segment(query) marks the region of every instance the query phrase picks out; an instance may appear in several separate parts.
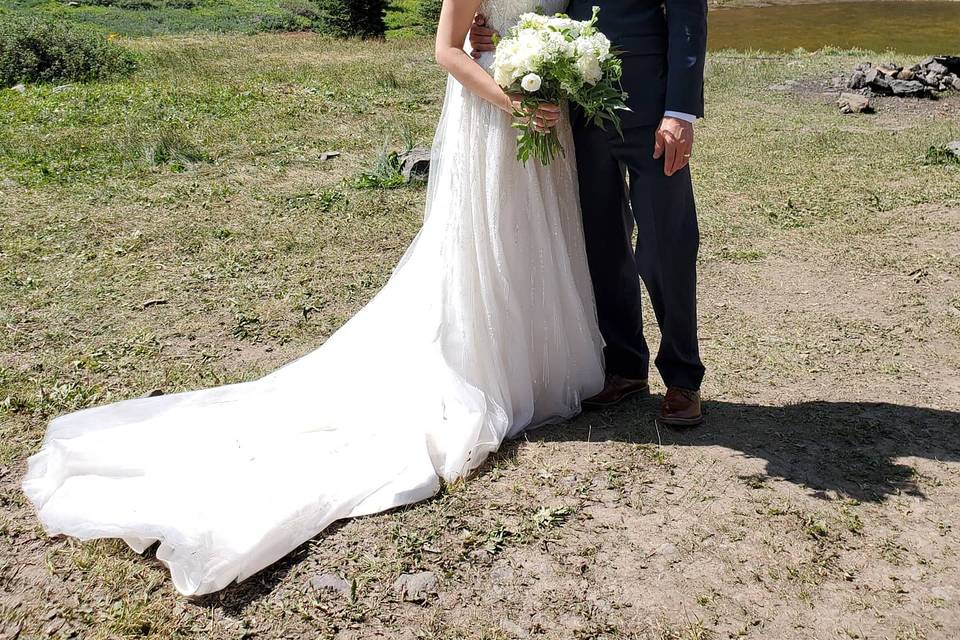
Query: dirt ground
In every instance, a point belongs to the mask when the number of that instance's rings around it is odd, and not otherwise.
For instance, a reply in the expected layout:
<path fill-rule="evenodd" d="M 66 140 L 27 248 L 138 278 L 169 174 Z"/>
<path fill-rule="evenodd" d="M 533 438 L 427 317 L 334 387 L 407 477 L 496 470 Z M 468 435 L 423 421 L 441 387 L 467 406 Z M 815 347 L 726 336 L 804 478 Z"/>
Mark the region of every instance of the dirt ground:
<path fill-rule="evenodd" d="M 176 604 L 193 629 L 211 638 L 373 637 L 514 638 L 954 638 L 960 629 L 960 573 L 957 512 L 960 500 L 960 210 L 933 206 L 888 213 L 879 233 L 859 233 L 840 245 L 810 237 L 758 248 L 767 258 L 701 269 L 702 345 L 708 366 L 706 427 L 679 432 L 654 427 L 655 398 L 530 433 L 526 441 L 510 444 L 474 478 L 413 509 L 348 522 L 326 533 L 274 568 L 216 596 Z M 17 556 L 2 567 L 5 608 L 27 608 L 43 619 L 47 635 L 65 638 L 88 607 L 98 606 L 98 594 L 77 595 L 85 574 L 62 566 L 71 541 L 51 546 L 36 532 L 17 537 Z M 382 576 L 387 567 L 434 571 L 440 582 L 423 603 L 400 602 Z M 312 589 L 309 578 L 330 571 L 356 582 L 358 596 Z M 148 562 L 114 545 L 133 564 Z M 3 469 L 5 484 L 14 481 L 18 470 Z M 138 624 L 149 626 L 149 611 L 141 611 Z"/>

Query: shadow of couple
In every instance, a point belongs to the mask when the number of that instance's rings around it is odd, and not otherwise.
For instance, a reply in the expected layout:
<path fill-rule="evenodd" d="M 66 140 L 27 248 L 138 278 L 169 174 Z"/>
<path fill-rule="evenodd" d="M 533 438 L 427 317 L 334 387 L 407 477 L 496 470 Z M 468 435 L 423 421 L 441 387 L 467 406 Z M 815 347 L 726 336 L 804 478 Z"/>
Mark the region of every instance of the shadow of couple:
<path fill-rule="evenodd" d="M 907 456 L 947 462 L 960 460 L 960 412 L 879 402 L 845 402 L 811 401 L 779 406 L 710 401 L 705 403 L 705 425 L 689 429 L 654 428 L 654 402 L 641 400 L 651 406 L 618 407 L 602 414 L 589 413 L 571 422 L 530 432 L 527 439 L 532 442 L 571 441 L 615 441 L 689 447 L 720 446 L 766 462 L 765 474 L 803 486 L 824 498 L 828 492 L 863 501 L 878 502 L 891 494 L 904 492 L 922 497 L 914 468 L 897 460 Z"/>

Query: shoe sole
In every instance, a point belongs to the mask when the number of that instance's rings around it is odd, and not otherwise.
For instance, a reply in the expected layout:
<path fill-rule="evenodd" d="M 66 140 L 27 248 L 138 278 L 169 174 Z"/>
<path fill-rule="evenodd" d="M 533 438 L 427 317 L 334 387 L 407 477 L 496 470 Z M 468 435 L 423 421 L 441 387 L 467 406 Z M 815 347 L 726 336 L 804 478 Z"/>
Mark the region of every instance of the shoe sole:
<path fill-rule="evenodd" d="M 629 392 L 619 397 L 618 399 L 607 402 L 583 401 L 581 406 L 585 409 L 600 409 L 613 407 L 630 398 L 641 396 L 646 398 L 650 393 L 649 387 L 647 387 Z"/>
<path fill-rule="evenodd" d="M 658 425 L 669 427 L 696 427 L 704 424 L 704 418 L 702 415 L 695 418 L 677 418 L 665 419 L 661 417 L 657 417 L 655 420 Z"/>

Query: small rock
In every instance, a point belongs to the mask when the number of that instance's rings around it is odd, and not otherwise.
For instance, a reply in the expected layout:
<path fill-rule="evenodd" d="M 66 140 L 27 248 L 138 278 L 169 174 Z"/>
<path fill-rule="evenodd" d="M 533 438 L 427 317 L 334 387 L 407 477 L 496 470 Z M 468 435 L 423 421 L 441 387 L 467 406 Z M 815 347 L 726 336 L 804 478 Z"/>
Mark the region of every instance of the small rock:
<path fill-rule="evenodd" d="M 349 596 L 352 589 L 351 584 L 338 575 L 330 573 L 324 573 L 310 578 L 309 583 L 311 588 L 321 591 L 332 591 Z"/>
<path fill-rule="evenodd" d="M 501 629 L 512 637 L 519 638 L 526 638 L 530 637 L 530 633 L 518 624 L 505 618 L 501 618 L 499 625 Z"/>
<path fill-rule="evenodd" d="M 841 93 L 837 103 L 841 113 L 857 113 L 872 112 L 873 108 L 869 98 L 861 94 L 849 93 Z"/>
<path fill-rule="evenodd" d="M 21 83 L 16 85 L 12 87 L 12 90 L 18 93 L 23 94 L 26 92 L 26 87 L 25 85 Z"/>
<path fill-rule="evenodd" d="M 960 77 L 956 76 L 955 76 L 952 81 L 951 85 L 954 90 L 960 91 Z"/>
<path fill-rule="evenodd" d="M 939 62 L 935 61 L 926 66 L 927 72 L 935 74 L 939 76 L 945 75 L 950 72 L 947 67 Z"/>
<path fill-rule="evenodd" d="M 154 389 L 138 397 L 141 398 L 151 398 L 165 395 L 164 394 L 164 391 L 159 389 Z"/>
<path fill-rule="evenodd" d="M 393 589 L 396 594 L 401 600 L 411 602 L 422 602 L 426 600 L 429 595 L 435 593 L 438 580 L 436 574 L 430 571 L 426 571 L 413 574 L 404 574 L 398 577 L 393 585 Z"/>
<path fill-rule="evenodd" d="M 951 73 L 960 74 L 960 56 L 954 55 L 936 56 L 934 61 L 945 66 Z"/>
<path fill-rule="evenodd" d="M 490 572 L 491 580 L 495 583 L 502 583 L 513 579 L 515 574 L 513 568 L 506 564 L 495 566 Z"/>
<path fill-rule="evenodd" d="M 929 95 L 929 90 L 921 82 L 915 81 L 907 81 L 894 79 L 889 82 L 890 91 L 897 96 L 910 96 L 921 97 Z"/>
<path fill-rule="evenodd" d="M 858 90 L 863 89 L 866 85 L 866 74 L 862 71 L 858 69 L 853 72 L 846 86 L 851 89 Z"/>
<path fill-rule="evenodd" d="M 947 152 L 954 157 L 960 159 L 960 140 L 955 140 L 948 143 L 945 147 Z"/>
<path fill-rule="evenodd" d="M 401 161 L 401 172 L 404 178 L 408 182 L 415 180 L 425 180 L 429 174 L 431 151 L 432 150 L 418 147 L 411 150 L 402 156 Z"/>
<path fill-rule="evenodd" d="M 876 68 L 879 72 L 887 76 L 895 76 L 899 73 L 901 69 L 897 66 L 892 63 L 886 63 L 880 65 Z"/>
<path fill-rule="evenodd" d="M 913 70 L 905 68 L 899 71 L 896 75 L 896 79 L 905 80 L 913 80 L 916 74 Z"/>
<path fill-rule="evenodd" d="M 320 154 L 320 161 L 327 161 L 334 158 L 339 157 L 342 153 L 339 151 L 328 151 Z"/>

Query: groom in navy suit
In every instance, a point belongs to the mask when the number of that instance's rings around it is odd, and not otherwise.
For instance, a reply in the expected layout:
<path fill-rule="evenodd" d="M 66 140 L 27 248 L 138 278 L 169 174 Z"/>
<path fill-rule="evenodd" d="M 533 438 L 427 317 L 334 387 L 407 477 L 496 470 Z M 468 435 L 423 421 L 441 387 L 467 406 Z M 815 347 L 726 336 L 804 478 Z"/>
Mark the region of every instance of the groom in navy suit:
<path fill-rule="evenodd" d="M 705 371 L 699 355 L 696 309 L 696 263 L 699 239 L 695 202 L 688 162 L 693 148 L 694 122 L 704 114 L 703 81 L 707 26 L 707 0 L 572 0 L 567 13 L 576 20 L 589 20 L 595 3 L 601 7 L 598 26 L 623 56 L 623 85 L 631 111 L 623 113 L 623 136 L 591 125 L 575 109 L 572 115 L 587 254 L 594 289 L 600 328 L 604 338 L 607 381 L 604 391 L 583 403 L 589 407 L 609 407 L 629 396 L 648 393 L 649 350 L 643 335 L 640 278 L 646 287 L 663 337 L 655 363 L 668 389 L 657 421 L 667 425 L 690 426 L 702 423 L 700 387 Z M 484 17 L 479 15 L 469 36 L 475 53 L 493 50 L 493 31 L 484 27 Z M 630 246 L 634 226 L 637 231 L 637 247 Z"/>

